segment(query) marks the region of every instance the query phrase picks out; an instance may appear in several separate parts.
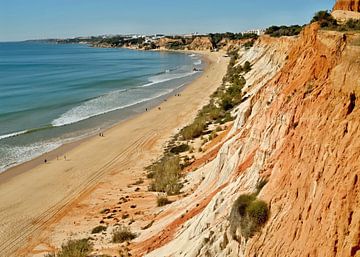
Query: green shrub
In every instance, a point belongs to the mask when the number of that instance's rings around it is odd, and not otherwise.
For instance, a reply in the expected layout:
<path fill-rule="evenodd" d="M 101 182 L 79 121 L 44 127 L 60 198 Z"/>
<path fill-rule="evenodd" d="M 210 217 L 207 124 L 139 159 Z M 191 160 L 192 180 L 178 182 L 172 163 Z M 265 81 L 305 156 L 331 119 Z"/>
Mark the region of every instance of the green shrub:
<path fill-rule="evenodd" d="M 48 254 L 44 256 L 46 257 L 86 257 L 90 254 L 93 249 L 92 245 L 89 241 L 89 239 L 81 239 L 79 240 L 70 240 L 65 244 L 62 245 L 60 251 L 56 254 Z"/>
<path fill-rule="evenodd" d="M 251 40 L 253 41 L 249 41 L 244 44 L 244 47 L 247 49 L 251 48 L 252 47 L 253 47 L 255 41 Z"/>
<path fill-rule="evenodd" d="M 126 241 L 130 241 L 136 238 L 136 234 L 132 233 L 128 227 L 123 226 L 116 228 L 113 232 L 112 243 L 122 243 Z"/>
<path fill-rule="evenodd" d="M 266 222 L 268 218 L 269 212 L 267 205 L 264 201 L 258 200 L 254 200 L 256 201 L 251 202 L 249 206 L 247 207 L 246 211 L 251 220 L 256 224 L 260 226 Z"/>
<path fill-rule="evenodd" d="M 231 110 L 234 106 L 233 102 L 231 97 L 227 95 L 224 95 L 224 96 L 221 101 L 221 105 L 224 110 L 226 111 Z"/>
<path fill-rule="evenodd" d="M 235 232 L 239 226 L 241 230 L 241 235 L 247 239 L 251 237 L 265 224 L 268 219 L 269 215 L 269 210 L 265 202 L 257 199 L 255 194 L 245 194 L 240 196 L 234 203 L 230 215 L 230 230 L 234 238 L 235 236 Z"/>
<path fill-rule="evenodd" d="M 152 165 L 153 179 L 150 185 L 150 191 L 164 192 L 168 194 L 168 195 L 172 195 L 180 193 L 180 190 L 182 186 L 180 183 L 180 174 L 181 170 L 180 163 L 180 158 L 177 156 L 166 156 L 156 163 Z"/>
<path fill-rule="evenodd" d="M 249 72 L 251 69 L 251 65 L 249 61 L 246 61 L 244 64 L 243 69 L 245 73 Z"/>
<path fill-rule="evenodd" d="M 107 227 L 99 225 L 99 226 L 93 228 L 91 232 L 93 234 L 101 233 L 102 231 L 106 231 Z"/>
<path fill-rule="evenodd" d="M 298 35 L 301 31 L 303 27 L 304 26 L 295 25 L 291 25 L 293 26 L 272 26 L 266 29 L 265 34 L 269 35 L 272 37 L 292 36 Z"/>
<path fill-rule="evenodd" d="M 188 144 L 182 144 L 178 146 L 176 146 L 170 149 L 170 152 L 174 154 L 178 154 L 189 150 L 190 148 Z"/>
<path fill-rule="evenodd" d="M 193 123 L 183 128 L 180 132 L 184 140 L 190 140 L 199 137 L 205 129 L 206 127 L 206 121 L 205 117 L 200 116 L 195 119 Z"/>
<path fill-rule="evenodd" d="M 337 22 L 329 12 L 329 11 L 325 10 L 327 11 L 320 11 L 315 14 L 311 21 L 312 22 L 318 22 L 322 28 L 329 27 L 335 27 L 338 25 Z"/>
<path fill-rule="evenodd" d="M 236 210 L 240 215 L 241 216 L 245 216 L 246 212 L 246 210 L 251 203 L 252 202 L 256 199 L 256 196 L 252 194 L 243 194 L 245 195 L 241 195 L 235 202 L 234 205 L 237 210 Z"/>
<path fill-rule="evenodd" d="M 349 19 L 346 23 L 345 26 L 346 30 L 360 30 L 360 20 Z"/>
<path fill-rule="evenodd" d="M 163 196 L 158 196 L 157 199 L 157 206 L 159 207 L 164 206 L 168 204 L 172 203 L 167 197 Z"/>

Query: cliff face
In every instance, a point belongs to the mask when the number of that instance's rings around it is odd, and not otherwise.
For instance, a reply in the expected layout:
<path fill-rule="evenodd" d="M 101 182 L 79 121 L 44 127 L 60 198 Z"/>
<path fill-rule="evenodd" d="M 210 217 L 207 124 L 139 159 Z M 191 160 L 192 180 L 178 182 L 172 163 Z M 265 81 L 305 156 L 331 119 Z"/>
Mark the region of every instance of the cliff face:
<path fill-rule="evenodd" d="M 340 22 L 345 22 L 350 19 L 360 19 L 360 0 L 338 0 L 335 5 L 333 9 L 332 15 Z"/>
<path fill-rule="evenodd" d="M 187 180 L 194 182 L 193 194 L 176 202 L 163 213 L 153 234 L 139 239 L 139 244 L 133 249 L 136 254 L 143 254 L 147 252 L 149 256 L 360 256 L 360 139 L 360 126 L 358 102 L 360 91 L 360 63 L 358 59 L 360 47 L 353 43 L 359 40 L 359 36 L 347 37 L 338 32 L 319 31 L 317 24 L 306 27 L 298 39 L 278 39 L 263 37 L 250 50 L 243 52 L 240 62 L 250 61 L 253 65 L 251 72 L 247 74 L 247 98 L 235 111 L 237 117 L 227 137 L 213 148 L 214 159 L 187 175 Z M 254 192 L 260 178 L 266 178 L 268 182 L 258 196 L 268 203 L 270 208 L 270 218 L 260 232 L 247 241 L 236 231 L 236 237 L 231 233 L 229 218 L 232 205 L 240 194 Z"/>
<path fill-rule="evenodd" d="M 211 41 L 209 37 L 196 37 L 189 46 L 189 50 L 201 50 L 199 51 L 208 50 L 212 50 L 213 48 L 212 42 Z"/>
<path fill-rule="evenodd" d="M 352 11 L 356 12 L 360 12 L 360 1 L 358 0 L 337 0 L 335 6 L 334 5 L 334 10 Z"/>

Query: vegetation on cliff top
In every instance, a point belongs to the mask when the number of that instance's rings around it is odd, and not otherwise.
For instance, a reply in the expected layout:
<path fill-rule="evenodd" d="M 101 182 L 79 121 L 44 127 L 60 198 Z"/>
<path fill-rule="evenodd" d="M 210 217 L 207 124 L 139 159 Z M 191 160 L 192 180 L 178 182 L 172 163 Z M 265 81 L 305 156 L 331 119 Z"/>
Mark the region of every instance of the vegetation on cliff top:
<path fill-rule="evenodd" d="M 272 26 L 266 29 L 265 34 L 269 35 L 272 37 L 290 36 L 294 36 L 299 34 L 303 28 L 303 26 L 297 25 L 293 25 L 289 26 Z"/>
<path fill-rule="evenodd" d="M 218 44 L 224 39 L 234 40 L 249 39 L 254 39 L 254 40 L 258 38 L 258 35 L 254 33 L 235 33 L 228 32 L 224 33 L 210 33 L 209 36 L 215 48 L 219 48 L 220 45 Z"/>
<path fill-rule="evenodd" d="M 344 23 L 338 23 L 336 19 L 328 12 L 330 11 L 320 11 L 316 13 L 311 21 L 312 22 L 318 22 L 321 28 L 323 29 L 341 31 L 349 31 L 360 30 L 360 20 L 349 19 Z"/>

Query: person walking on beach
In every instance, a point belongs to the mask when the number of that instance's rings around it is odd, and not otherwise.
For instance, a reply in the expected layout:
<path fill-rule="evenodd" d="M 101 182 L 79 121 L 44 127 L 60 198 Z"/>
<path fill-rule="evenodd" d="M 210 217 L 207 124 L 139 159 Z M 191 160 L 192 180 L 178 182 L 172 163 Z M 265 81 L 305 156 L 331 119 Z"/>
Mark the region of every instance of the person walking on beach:
<path fill-rule="evenodd" d="M 47 163 L 47 159 L 45 159 L 44 161 L 45 165 Z"/>

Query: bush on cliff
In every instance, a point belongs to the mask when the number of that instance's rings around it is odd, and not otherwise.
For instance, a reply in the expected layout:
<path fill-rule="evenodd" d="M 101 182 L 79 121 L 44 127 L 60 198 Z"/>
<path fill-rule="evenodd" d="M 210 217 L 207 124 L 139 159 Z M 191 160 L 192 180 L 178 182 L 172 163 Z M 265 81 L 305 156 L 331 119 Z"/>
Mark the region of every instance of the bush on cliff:
<path fill-rule="evenodd" d="M 266 29 L 265 34 L 269 35 L 272 37 L 293 36 L 297 36 L 296 35 L 300 34 L 301 31 L 303 27 L 299 25 L 293 25 L 291 26 L 272 26 Z"/>
<path fill-rule="evenodd" d="M 136 238 L 136 234 L 132 233 L 128 227 L 122 226 L 120 227 L 119 227 L 113 231 L 113 235 L 112 240 L 113 243 L 122 243 L 126 241 L 130 241 Z"/>
<path fill-rule="evenodd" d="M 181 170 L 180 163 L 180 158 L 177 156 L 165 156 L 159 161 L 150 166 L 150 169 L 153 175 L 152 177 L 153 179 L 150 185 L 149 190 L 159 192 L 164 192 L 170 195 L 179 194 L 182 186 L 180 182 L 180 174 Z"/>
<path fill-rule="evenodd" d="M 165 196 L 158 196 L 157 199 L 157 206 L 159 207 L 167 205 L 173 202 L 171 201 Z"/>
<path fill-rule="evenodd" d="M 182 145 L 175 146 L 170 149 L 170 152 L 174 154 L 177 154 L 188 151 L 190 148 L 188 144 L 180 144 Z"/>
<path fill-rule="evenodd" d="M 360 30 L 360 20 L 349 19 L 346 23 L 340 24 L 338 24 L 335 18 L 327 11 L 320 11 L 316 13 L 311 21 L 312 22 L 317 22 L 319 23 L 321 28 L 330 30 L 345 31 L 349 31 Z"/>
<path fill-rule="evenodd" d="M 106 231 L 107 228 L 104 226 L 99 225 L 99 226 L 94 227 L 91 232 L 92 234 L 96 234 L 100 233 L 104 231 Z"/>
<path fill-rule="evenodd" d="M 236 231 L 239 226 L 240 228 L 241 235 L 247 239 L 251 237 L 265 224 L 268 219 L 269 214 L 269 210 L 267 204 L 263 201 L 257 199 L 255 194 L 245 194 L 240 196 L 234 203 L 230 215 L 230 227 L 231 233 L 236 240 Z"/>
<path fill-rule="evenodd" d="M 318 22 L 321 28 L 328 28 L 335 27 L 338 25 L 337 22 L 330 13 L 326 10 L 327 11 L 320 11 L 315 14 L 311 21 L 312 23 L 314 22 Z"/>
<path fill-rule="evenodd" d="M 60 251 L 56 254 L 48 254 L 44 256 L 46 257 L 87 257 L 91 252 L 93 248 L 92 244 L 90 243 L 88 239 L 81 239 L 79 240 L 70 240 L 65 244 L 63 244 Z"/>

